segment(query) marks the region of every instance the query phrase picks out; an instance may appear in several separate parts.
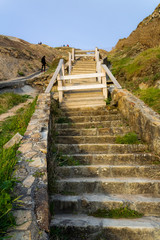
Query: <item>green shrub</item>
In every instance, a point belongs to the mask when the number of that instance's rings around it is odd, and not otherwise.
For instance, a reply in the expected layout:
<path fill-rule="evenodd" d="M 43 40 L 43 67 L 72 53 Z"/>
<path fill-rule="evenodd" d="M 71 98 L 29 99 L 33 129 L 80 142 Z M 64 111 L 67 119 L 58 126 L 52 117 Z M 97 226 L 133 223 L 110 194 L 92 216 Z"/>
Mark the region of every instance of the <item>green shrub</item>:
<path fill-rule="evenodd" d="M 117 136 L 116 139 L 116 143 L 119 144 L 139 144 L 140 142 L 136 133 L 132 132 L 131 132 L 129 133 L 128 133 L 123 136 Z"/>
<path fill-rule="evenodd" d="M 111 96 L 109 96 L 106 100 L 105 98 L 106 105 L 110 105 L 112 98 L 111 100 Z"/>
<path fill-rule="evenodd" d="M 18 75 L 21 76 L 25 76 L 25 74 L 23 72 L 19 71 L 18 70 Z"/>

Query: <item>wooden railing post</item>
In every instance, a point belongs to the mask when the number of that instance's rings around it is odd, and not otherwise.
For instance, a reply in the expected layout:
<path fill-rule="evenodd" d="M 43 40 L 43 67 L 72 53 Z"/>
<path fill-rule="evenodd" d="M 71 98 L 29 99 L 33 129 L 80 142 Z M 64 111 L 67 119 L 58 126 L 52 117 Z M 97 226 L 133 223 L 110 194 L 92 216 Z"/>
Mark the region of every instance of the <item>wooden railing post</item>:
<path fill-rule="evenodd" d="M 62 68 L 62 74 L 64 77 L 65 73 L 65 65 L 63 61 Z"/>
<path fill-rule="evenodd" d="M 76 49 L 72 48 L 72 59 L 73 63 L 75 59 L 75 50 Z"/>
<path fill-rule="evenodd" d="M 101 62 L 99 61 L 98 60 L 96 68 L 97 72 L 97 73 L 101 73 Z M 101 77 L 98 77 L 98 82 L 101 83 Z"/>
<path fill-rule="evenodd" d="M 99 60 L 99 51 L 97 47 L 96 46 L 95 53 L 95 59 L 97 63 Z"/>
<path fill-rule="evenodd" d="M 69 73 L 70 75 L 72 66 L 71 59 L 72 61 L 71 56 L 72 58 L 70 51 L 69 54 Z"/>
<path fill-rule="evenodd" d="M 108 97 L 108 92 L 107 87 L 106 76 L 103 76 L 105 77 L 102 77 L 102 84 L 106 86 L 103 88 L 103 94 L 106 100 Z M 105 73 L 105 75 L 107 74 L 105 72 L 104 69 L 102 69 L 102 73 Z"/>
<path fill-rule="evenodd" d="M 63 86 L 62 81 L 60 77 L 61 76 L 61 72 L 60 72 L 57 77 L 58 83 L 58 88 L 61 88 Z M 59 102 L 61 103 L 63 99 L 63 91 L 61 90 L 59 90 Z"/>

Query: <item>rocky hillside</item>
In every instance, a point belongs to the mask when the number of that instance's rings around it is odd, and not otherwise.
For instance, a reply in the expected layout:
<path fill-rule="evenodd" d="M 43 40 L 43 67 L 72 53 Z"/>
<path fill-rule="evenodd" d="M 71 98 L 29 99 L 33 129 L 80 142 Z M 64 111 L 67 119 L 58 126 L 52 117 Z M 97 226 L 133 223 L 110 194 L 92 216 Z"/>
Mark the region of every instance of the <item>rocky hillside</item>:
<path fill-rule="evenodd" d="M 122 39 L 118 42 L 114 49 L 107 55 L 112 64 L 112 71 L 122 85 L 122 86 L 127 88 L 131 90 L 136 90 L 140 87 L 141 88 L 155 87 L 160 88 L 160 3 L 153 13 L 149 16 L 144 19 L 137 27 L 137 29 L 132 32 L 128 38 Z"/>
<path fill-rule="evenodd" d="M 69 49 L 67 47 L 65 48 L 53 48 L 43 44 L 42 45 L 36 44 L 32 44 L 18 38 L 0 35 L 0 81 L 6 80 L 20 76 L 27 75 L 31 73 L 35 72 L 41 69 L 41 60 L 42 56 L 46 55 L 46 60 L 49 65 L 52 61 L 57 58 L 67 58 Z"/>

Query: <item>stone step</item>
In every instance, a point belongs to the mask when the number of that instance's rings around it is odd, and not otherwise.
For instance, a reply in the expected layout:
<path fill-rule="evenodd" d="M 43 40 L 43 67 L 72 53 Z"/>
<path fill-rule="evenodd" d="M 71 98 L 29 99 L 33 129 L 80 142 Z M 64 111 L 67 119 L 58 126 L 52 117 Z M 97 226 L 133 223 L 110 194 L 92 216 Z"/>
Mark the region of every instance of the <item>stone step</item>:
<path fill-rule="evenodd" d="M 56 141 L 56 143 L 67 144 L 67 143 L 74 144 L 79 143 L 77 144 L 92 143 L 115 143 L 116 137 L 112 136 L 107 136 L 109 135 L 105 136 L 106 135 L 102 136 L 57 136 Z"/>
<path fill-rule="evenodd" d="M 150 153 L 134 153 L 120 154 L 114 153 L 116 154 L 75 154 L 65 155 L 63 156 L 71 157 L 82 165 L 92 165 L 90 164 L 97 165 L 133 165 L 133 166 L 138 164 L 142 166 L 150 165 L 157 166 L 159 169 L 160 163 L 160 158 L 156 155 L 154 155 Z"/>
<path fill-rule="evenodd" d="M 138 177 L 156 179 L 160 179 L 160 165 L 159 167 L 154 165 L 142 166 L 137 165 L 133 166 L 125 165 L 88 165 L 82 166 L 84 165 L 81 165 L 77 166 L 68 166 L 58 167 L 57 169 L 57 173 L 60 178 L 72 178 L 85 177 L 83 178 L 90 177 L 116 177 L 131 177 L 135 178 Z"/>
<path fill-rule="evenodd" d="M 67 109 L 64 110 L 63 113 L 64 111 L 67 115 L 80 116 L 91 116 L 107 114 L 117 114 L 118 112 L 118 110 L 116 109 L 109 110 L 105 107 L 107 106 L 100 106 L 102 107 L 96 106 L 98 107 L 90 107 L 78 108 L 80 107 L 75 108 L 71 108 L 71 107 Z"/>
<path fill-rule="evenodd" d="M 160 197 L 160 180 L 155 179 L 143 178 L 130 178 L 125 177 L 125 178 L 121 177 L 115 178 L 99 177 L 95 177 L 91 178 L 87 177 L 88 178 L 69 178 L 57 180 L 57 185 L 58 193 L 64 195 L 69 191 L 69 196 L 71 192 L 72 194 L 73 195 L 78 195 L 86 193 L 93 194 L 127 194 L 138 195 L 140 194 L 153 197 Z"/>
<path fill-rule="evenodd" d="M 148 150 L 148 146 L 147 145 L 139 144 L 117 144 L 56 144 L 57 150 L 64 154 L 87 153 L 105 153 L 109 154 L 114 153 L 130 153 L 147 151 Z"/>
<path fill-rule="evenodd" d="M 128 127 L 115 127 L 109 128 L 111 127 L 105 128 L 98 128 L 82 129 L 71 128 L 67 129 L 56 129 L 57 135 L 64 136 L 91 136 L 108 135 L 112 135 L 110 136 L 118 135 L 122 135 L 131 131 L 130 127 L 126 126 Z"/>
<path fill-rule="evenodd" d="M 77 107 L 81 108 L 83 108 L 87 107 L 85 108 L 94 107 L 101 107 L 106 105 L 107 104 L 103 101 L 101 101 L 94 103 L 95 102 L 91 102 L 90 104 L 85 103 L 81 104 L 82 103 L 77 104 L 76 102 L 75 106 L 73 102 L 73 104 L 66 103 L 66 105 L 64 101 L 61 105 L 62 110 L 63 109 L 74 108 L 77 109 Z"/>
<path fill-rule="evenodd" d="M 75 117 L 76 116 L 95 116 L 99 115 L 97 116 L 101 115 L 105 116 L 116 115 L 119 113 L 116 109 L 116 111 L 112 110 L 114 111 L 109 111 L 106 109 L 103 109 L 104 108 L 105 108 L 105 106 L 103 107 L 98 107 L 101 108 L 103 110 L 98 110 L 94 111 L 92 107 L 92 110 L 90 107 L 86 108 L 86 111 L 84 107 L 82 111 L 80 108 L 70 108 L 63 110 L 63 115 Z"/>
<path fill-rule="evenodd" d="M 56 123 L 55 126 L 56 129 L 68 129 L 70 128 L 75 129 L 73 128 L 78 129 L 82 129 L 99 128 L 103 128 L 110 127 L 108 128 L 115 127 L 123 127 L 121 126 L 126 127 L 127 125 L 121 120 L 114 120 L 110 121 L 106 121 L 92 122 L 88 122 L 82 123 L 84 122 L 76 123 L 78 122 L 74 123 L 70 122 L 71 123 Z"/>
<path fill-rule="evenodd" d="M 61 232 L 62 239 L 77 240 L 83 240 L 81 239 L 88 240 L 160 240 L 160 219 L 156 217 L 145 217 L 138 219 L 107 219 L 97 218 L 89 216 L 83 214 L 81 215 L 61 214 L 59 215 L 55 215 L 51 222 L 51 232 L 57 232 L 57 231 Z M 56 237 L 53 238 L 56 239 Z"/>
<path fill-rule="evenodd" d="M 127 206 L 131 209 L 139 212 L 146 216 L 160 216 L 160 198 L 147 197 L 142 195 L 115 195 L 109 194 L 111 195 L 103 194 L 85 194 L 73 196 L 69 195 L 62 195 L 58 194 L 56 195 L 52 195 L 50 198 L 50 202 L 52 202 L 54 206 L 54 212 L 55 214 L 64 213 L 68 213 L 73 214 L 71 213 L 86 214 L 90 214 L 94 212 L 99 209 L 112 209 L 119 208 Z"/>
<path fill-rule="evenodd" d="M 69 121 L 76 123 L 92 122 L 110 121 L 118 120 L 122 120 L 122 118 L 120 114 L 115 115 L 111 115 L 107 114 L 109 115 L 105 115 L 89 116 L 73 116 L 71 115 L 68 117 Z M 61 118 L 61 117 L 57 117 L 56 120 L 57 121 L 59 121 L 57 120 Z"/>

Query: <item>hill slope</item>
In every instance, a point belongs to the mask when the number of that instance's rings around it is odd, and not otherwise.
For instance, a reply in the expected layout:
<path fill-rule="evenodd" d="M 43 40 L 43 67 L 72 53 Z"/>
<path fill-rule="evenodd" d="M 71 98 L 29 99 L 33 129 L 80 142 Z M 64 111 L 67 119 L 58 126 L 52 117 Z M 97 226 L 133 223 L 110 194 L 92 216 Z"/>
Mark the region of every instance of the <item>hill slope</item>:
<path fill-rule="evenodd" d="M 137 90 L 140 86 L 140 88 L 155 87 L 160 87 L 160 3 L 153 13 L 142 21 L 138 26 L 136 30 L 132 32 L 128 38 L 119 40 L 119 41 L 115 47 L 108 55 L 108 57 L 112 64 L 112 69 L 113 73 L 117 78 L 122 85 L 130 90 Z"/>
<path fill-rule="evenodd" d="M 47 63 L 49 64 L 56 58 L 67 58 L 68 56 L 68 48 L 53 48 L 43 44 L 42 45 L 34 44 L 25 41 L 18 38 L 0 35 L 0 81 L 5 80 L 6 80 L 17 77 L 21 75 L 27 75 L 33 72 L 35 72 L 41 69 L 41 59 L 45 54 Z"/>

